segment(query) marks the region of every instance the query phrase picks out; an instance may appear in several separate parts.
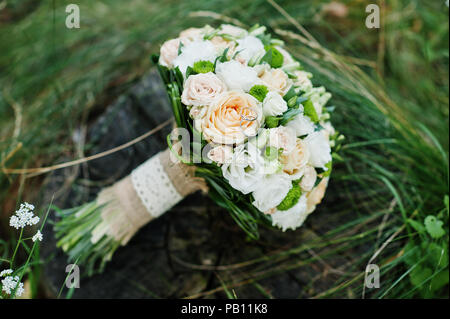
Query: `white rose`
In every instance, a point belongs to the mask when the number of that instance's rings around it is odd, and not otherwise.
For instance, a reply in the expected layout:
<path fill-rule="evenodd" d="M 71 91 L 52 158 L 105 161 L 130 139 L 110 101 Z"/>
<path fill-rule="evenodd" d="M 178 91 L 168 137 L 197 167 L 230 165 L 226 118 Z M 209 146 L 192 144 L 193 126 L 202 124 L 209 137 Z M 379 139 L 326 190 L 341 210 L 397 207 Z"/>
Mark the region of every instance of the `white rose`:
<path fill-rule="evenodd" d="M 326 169 L 325 165 L 332 160 L 331 154 L 331 150 L 328 139 L 327 139 L 325 134 L 321 131 L 317 131 L 310 134 L 303 140 L 308 148 L 310 155 L 309 163 L 315 167 L 319 167 L 323 169 Z"/>
<path fill-rule="evenodd" d="M 286 196 L 289 191 L 292 187 L 292 184 L 290 180 L 285 174 L 281 173 L 279 174 L 265 175 L 263 179 L 260 180 L 257 187 L 253 192 L 254 202 L 253 200 L 253 205 L 258 208 L 261 212 L 265 212 L 272 208 L 278 206 L 283 200 Z"/>
<path fill-rule="evenodd" d="M 198 106 L 193 106 L 190 110 L 189 114 L 191 118 L 195 120 L 199 120 L 203 118 L 206 114 L 208 107 L 206 106 L 200 105 Z"/>
<path fill-rule="evenodd" d="M 313 132 L 314 132 L 315 125 L 314 124 L 309 117 L 304 115 L 305 114 L 298 114 L 298 115 L 294 117 L 295 118 L 288 122 L 286 126 L 295 130 L 296 134 L 296 136 L 301 136 L 309 134 Z"/>
<path fill-rule="evenodd" d="M 262 116 L 262 111 L 261 104 L 252 96 L 241 91 L 229 91 L 223 93 L 217 97 L 209 107 L 207 113 L 202 121 L 202 131 L 206 139 L 217 144 L 241 144 L 248 138 L 256 135 L 261 124 Z"/>
<path fill-rule="evenodd" d="M 227 35 L 237 38 L 247 37 L 248 33 L 246 30 L 236 26 L 228 24 L 222 24 L 220 28 L 219 34 L 223 34 Z"/>
<path fill-rule="evenodd" d="M 284 96 L 290 88 L 292 84 L 292 82 L 284 71 L 280 69 L 271 69 L 268 71 L 264 71 L 260 76 L 260 78 L 265 85 L 269 88 L 269 90 L 278 92 L 280 95 Z"/>
<path fill-rule="evenodd" d="M 269 138 L 268 145 L 274 147 L 278 149 L 283 149 L 283 154 L 288 154 L 292 152 L 296 146 L 296 140 L 295 131 L 290 128 L 281 126 L 279 127 L 269 129 Z"/>
<path fill-rule="evenodd" d="M 288 108 L 287 103 L 281 96 L 281 95 L 276 92 L 272 91 L 269 91 L 263 101 L 263 112 L 264 116 L 275 116 L 283 114 Z"/>
<path fill-rule="evenodd" d="M 188 106 L 193 105 L 193 106 L 210 105 L 215 98 L 220 94 L 226 90 L 225 84 L 212 72 L 190 75 L 184 84 L 183 92 L 181 98 L 182 103 Z"/>
<path fill-rule="evenodd" d="M 222 166 L 222 172 L 224 177 L 233 188 L 245 194 L 249 193 L 256 189 L 263 176 L 260 172 L 259 165 L 264 161 L 258 149 L 248 144 L 243 144 L 236 147 L 230 160 L 225 162 Z"/>
<path fill-rule="evenodd" d="M 261 40 L 253 36 L 247 36 L 244 38 L 236 41 L 238 44 L 236 48 L 236 52 L 240 52 L 236 56 L 242 59 L 246 62 L 250 61 L 250 59 L 256 55 L 261 55 L 264 51 L 265 53 L 263 42 L 262 44 Z"/>
<path fill-rule="evenodd" d="M 209 41 L 194 41 L 182 47 L 181 53 L 173 62 L 174 67 L 179 67 L 179 68 L 183 75 L 185 75 L 188 66 L 193 67 L 194 63 L 200 61 L 211 61 L 213 64 L 217 56 L 217 51 L 214 45 Z"/>
<path fill-rule="evenodd" d="M 299 138 L 297 137 L 294 150 L 287 154 L 282 154 L 280 158 L 280 162 L 282 163 L 284 172 L 292 176 L 292 179 L 296 179 L 300 178 L 303 174 L 303 168 L 307 165 L 309 158 L 309 151 L 304 142 Z"/>
<path fill-rule="evenodd" d="M 243 65 L 237 61 L 233 60 L 223 63 L 219 63 L 216 67 L 216 73 L 225 83 L 230 90 L 242 90 L 247 92 L 258 82 L 258 78 L 256 72 L 252 68 Z"/>
<path fill-rule="evenodd" d="M 210 160 L 219 164 L 223 164 L 231 161 L 233 154 L 233 149 L 229 146 L 224 145 L 220 145 L 212 148 L 207 154 L 207 156 Z"/>
<path fill-rule="evenodd" d="M 313 166 L 308 165 L 304 167 L 303 171 L 303 175 L 299 185 L 300 185 L 302 191 L 307 192 L 311 191 L 314 186 L 317 179 L 317 173 Z"/>
<path fill-rule="evenodd" d="M 160 51 L 159 64 L 170 68 L 173 66 L 173 62 L 178 56 L 179 47 L 182 40 L 178 38 L 174 39 L 172 39 L 167 41 L 162 44 Z"/>
<path fill-rule="evenodd" d="M 302 195 L 299 200 L 297 204 L 291 208 L 285 211 L 277 211 L 271 215 L 272 221 L 272 225 L 281 228 L 283 232 L 289 229 L 294 230 L 302 225 L 308 215 L 307 212 L 307 199 L 305 195 Z"/>

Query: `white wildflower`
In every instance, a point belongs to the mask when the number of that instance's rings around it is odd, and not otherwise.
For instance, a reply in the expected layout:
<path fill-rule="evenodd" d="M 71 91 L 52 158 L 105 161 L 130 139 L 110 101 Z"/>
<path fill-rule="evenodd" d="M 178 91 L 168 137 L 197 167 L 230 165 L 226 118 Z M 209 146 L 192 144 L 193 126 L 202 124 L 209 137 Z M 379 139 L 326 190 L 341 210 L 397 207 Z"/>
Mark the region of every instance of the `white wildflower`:
<path fill-rule="evenodd" d="M 8 276 L 1 281 L 2 285 L 2 290 L 7 294 L 11 295 L 14 291 L 16 289 L 15 295 L 17 296 L 21 296 L 24 292 L 23 283 L 19 282 L 19 277 L 17 276 Z"/>
<path fill-rule="evenodd" d="M 31 204 L 25 202 L 21 204 L 19 210 L 15 211 L 15 215 L 11 216 L 10 221 L 10 226 L 16 228 L 16 229 L 23 228 L 26 226 L 31 226 L 37 224 L 40 220 L 38 216 L 35 216 L 33 212 L 34 208 L 35 207 Z"/>
<path fill-rule="evenodd" d="M 35 242 L 36 240 L 41 241 L 43 240 L 43 236 L 41 232 L 40 231 L 39 229 L 36 234 L 32 237 L 32 241 Z"/>
<path fill-rule="evenodd" d="M 2 270 L 0 273 L 0 277 L 5 277 L 3 276 L 9 275 L 13 273 L 13 270 L 11 269 L 4 269 L 6 270 Z"/>

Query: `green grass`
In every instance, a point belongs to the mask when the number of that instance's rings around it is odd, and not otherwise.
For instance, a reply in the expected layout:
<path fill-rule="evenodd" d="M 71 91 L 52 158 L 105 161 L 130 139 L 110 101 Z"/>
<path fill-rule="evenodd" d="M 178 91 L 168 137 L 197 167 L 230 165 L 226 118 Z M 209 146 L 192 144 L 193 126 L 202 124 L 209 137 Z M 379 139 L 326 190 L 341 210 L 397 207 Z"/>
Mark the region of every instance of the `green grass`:
<path fill-rule="evenodd" d="M 22 168 L 55 164 L 61 156 L 78 158 L 77 146 L 71 137 L 75 130 L 100 113 L 113 100 L 151 67 L 149 57 L 165 39 L 176 36 L 184 27 L 220 23 L 210 17 L 189 17 L 190 11 L 209 10 L 237 19 L 247 25 L 264 24 L 286 41 L 291 52 L 304 63 L 305 68 L 315 74 L 314 82 L 327 87 L 333 94 L 332 103 L 337 106 L 332 118 L 335 127 L 347 137 L 339 155 L 343 158 L 333 169 L 332 187 L 327 197 L 334 198 L 333 215 L 325 221 L 315 219 L 316 225 L 309 223 L 322 236 L 304 241 L 275 254 L 249 261 L 252 266 L 222 271 L 218 288 L 239 298 L 239 287 L 249 285 L 259 291 L 265 291 L 261 281 L 268 277 L 302 267 L 322 266 L 332 272 L 332 279 L 323 290 L 313 289 L 318 279 L 313 277 L 299 297 L 362 297 L 365 264 L 392 235 L 392 240 L 373 261 L 381 267 L 382 288 L 373 290 L 366 289 L 365 298 L 448 297 L 448 287 L 439 287 L 448 277 L 448 207 L 444 201 L 449 192 L 448 159 L 449 140 L 448 59 L 448 9 L 443 1 L 432 2 L 397 0 L 385 1 L 383 30 L 367 30 L 364 25 L 366 13 L 361 1 L 345 0 L 348 10 L 346 18 L 338 18 L 323 10 L 325 1 L 278 1 L 279 5 L 314 36 L 320 45 L 309 39 L 267 1 L 259 0 L 244 3 L 224 0 L 198 2 L 158 1 L 78 1 L 81 11 L 81 30 L 69 30 L 64 27 L 66 1 L 53 1 L 34 1 L 35 5 L 27 7 L 11 0 L 0 12 L 0 150 L 2 167 Z M 10 214 L 4 208 L 13 207 L 22 197 L 39 202 L 35 195 L 41 182 L 39 177 L 24 179 L 16 175 L 0 174 L 0 197 L 2 216 Z M 434 239 L 425 227 L 424 220 L 430 214 L 444 222 L 445 235 Z M 13 238 L 0 238 L 0 254 L 15 243 Z M 348 256 L 346 265 L 327 267 L 341 255 Z"/>

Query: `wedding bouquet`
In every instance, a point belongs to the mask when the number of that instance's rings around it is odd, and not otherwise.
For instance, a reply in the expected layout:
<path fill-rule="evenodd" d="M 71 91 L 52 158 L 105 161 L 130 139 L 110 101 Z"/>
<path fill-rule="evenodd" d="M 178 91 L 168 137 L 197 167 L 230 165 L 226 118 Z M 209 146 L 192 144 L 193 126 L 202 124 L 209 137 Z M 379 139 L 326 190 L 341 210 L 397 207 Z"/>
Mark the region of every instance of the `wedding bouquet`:
<path fill-rule="evenodd" d="M 168 137 L 168 149 L 154 156 L 133 171 L 130 175 L 100 192 L 96 200 L 78 207 L 61 211 L 55 227 L 58 243 L 68 254 L 71 259 L 87 265 L 90 273 L 105 264 L 120 245 L 125 245 L 140 227 L 167 211 L 184 197 L 198 190 L 203 190 L 219 205 L 225 208 L 240 227 L 252 238 L 258 238 L 258 224 L 274 225 L 284 231 L 299 228 L 324 197 L 332 167 L 332 150 L 340 139 L 330 122 L 330 115 L 334 108 L 325 106 L 332 95 L 323 87 L 314 87 L 311 81 L 312 76 L 284 49 L 282 40 L 272 38 L 264 26 L 257 25 L 248 30 L 231 25 L 222 25 L 217 28 L 206 26 L 202 28 L 191 28 L 181 32 L 178 38 L 169 40 L 162 45 L 159 54 L 152 57 L 166 86 L 174 114 L 175 128 Z"/>

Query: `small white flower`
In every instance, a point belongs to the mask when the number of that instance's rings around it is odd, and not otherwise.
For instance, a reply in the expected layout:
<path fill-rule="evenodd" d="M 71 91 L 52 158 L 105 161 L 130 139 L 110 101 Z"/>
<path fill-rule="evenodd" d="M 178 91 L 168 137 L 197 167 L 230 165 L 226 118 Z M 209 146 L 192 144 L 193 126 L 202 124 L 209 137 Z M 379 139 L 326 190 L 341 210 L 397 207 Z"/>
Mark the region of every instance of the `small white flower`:
<path fill-rule="evenodd" d="M 282 97 L 280 94 L 274 91 L 269 91 L 263 101 L 263 112 L 264 116 L 275 116 L 283 114 L 288 108 L 287 103 Z"/>
<path fill-rule="evenodd" d="M 11 295 L 14 291 L 15 288 L 16 290 L 15 296 L 20 296 L 22 295 L 24 291 L 23 285 L 24 284 L 19 282 L 19 277 L 17 276 L 11 277 L 13 276 L 7 276 L 1 281 L 2 285 L 2 290 L 7 294 Z"/>
<path fill-rule="evenodd" d="M 307 199 L 305 195 L 302 195 L 299 200 L 297 204 L 291 208 L 285 211 L 277 211 L 271 215 L 272 221 L 272 225 L 281 228 L 283 232 L 289 229 L 294 230 L 302 225 L 308 215 L 307 212 Z"/>
<path fill-rule="evenodd" d="M 216 73 L 222 80 L 227 86 L 229 90 L 242 90 L 247 92 L 259 81 L 257 75 L 257 74 L 253 68 L 243 65 L 237 61 L 233 60 L 223 63 L 219 63 L 216 68 Z"/>
<path fill-rule="evenodd" d="M 221 35 L 225 34 L 233 37 L 238 38 L 246 37 L 248 33 L 246 30 L 236 26 L 228 24 L 222 24 L 220 28 L 219 34 Z"/>
<path fill-rule="evenodd" d="M 303 140 L 305 144 L 309 151 L 310 156 L 309 159 L 309 163 L 315 167 L 318 167 L 326 170 L 325 164 L 326 164 L 332 160 L 331 153 L 331 149 L 327 138 L 323 131 L 318 131 L 310 134 Z"/>
<path fill-rule="evenodd" d="M 315 125 L 314 124 L 309 117 L 302 114 L 298 114 L 298 115 L 294 117 L 295 118 L 288 122 L 286 126 L 295 130 L 296 134 L 296 136 L 301 136 L 309 134 L 313 132 L 314 132 Z"/>
<path fill-rule="evenodd" d="M 288 193 L 292 187 L 292 183 L 285 173 L 278 173 L 280 174 L 265 175 L 263 179 L 261 179 L 257 185 L 257 188 L 253 192 L 254 202 L 253 200 L 253 205 L 258 208 L 261 212 L 265 212 L 277 206 L 281 203 Z"/>
<path fill-rule="evenodd" d="M 11 269 L 4 269 L 6 270 L 2 270 L 0 273 L 0 277 L 5 277 L 3 276 L 9 275 L 13 273 L 13 270 Z"/>
<path fill-rule="evenodd" d="M 32 237 L 32 241 L 35 242 L 36 240 L 41 241 L 43 240 L 43 236 L 41 232 L 40 231 L 39 229 L 36 234 Z"/>
<path fill-rule="evenodd" d="M 215 46 L 209 41 L 195 41 L 188 44 L 181 49 L 181 54 L 174 59 L 173 62 L 174 67 L 178 67 L 184 76 L 186 74 L 186 70 L 188 66 L 193 67 L 194 63 L 200 61 L 209 61 L 214 63 L 217 53 Z"/>
<path fill-rule="evenodd" d="M 260 39 L 257 38 L 253 36 L 246 36 L 245 38 L 238 40 L 237 41 L 238 44 L 236 48 L 236 52 L 239 52 L 237 56 L 237 57 L 243 59 L 246 63 L 256 55 L 259 55 L 265 51 L 264 46 Z"/>
<path fill-rule="evenodd" d="M 15 215 L 11 216 L 10 221 L 10 226 L 16 228 L 16 229 L 23 228 L 26 226 L 31 226 L 36 224 L 39 223 L 40 218 L 33 213 L 34 207 L 33 205 L 25 202 L 21 204 L 19 210 L 15 211 Z"/>

